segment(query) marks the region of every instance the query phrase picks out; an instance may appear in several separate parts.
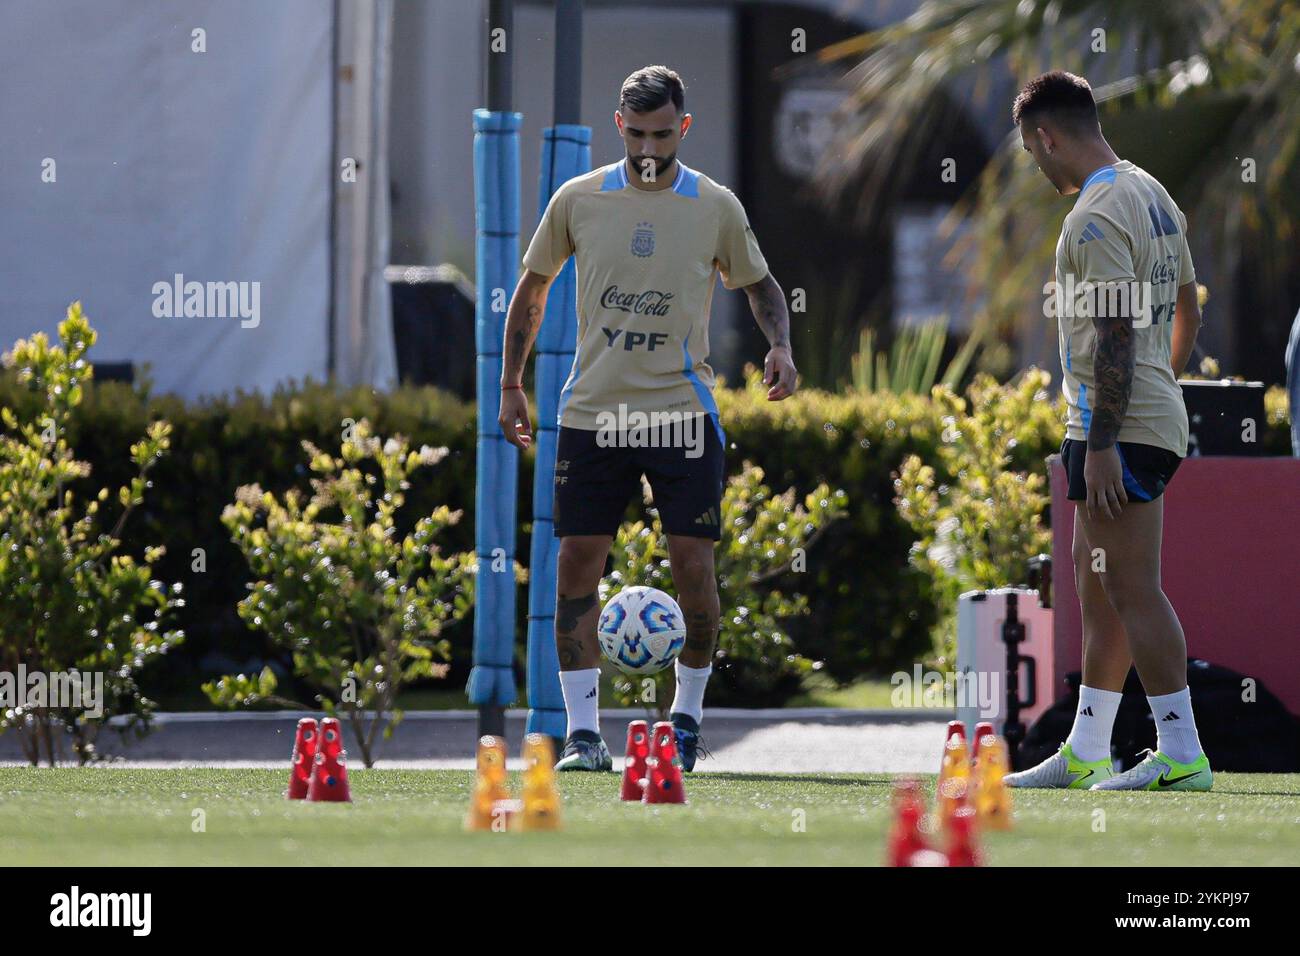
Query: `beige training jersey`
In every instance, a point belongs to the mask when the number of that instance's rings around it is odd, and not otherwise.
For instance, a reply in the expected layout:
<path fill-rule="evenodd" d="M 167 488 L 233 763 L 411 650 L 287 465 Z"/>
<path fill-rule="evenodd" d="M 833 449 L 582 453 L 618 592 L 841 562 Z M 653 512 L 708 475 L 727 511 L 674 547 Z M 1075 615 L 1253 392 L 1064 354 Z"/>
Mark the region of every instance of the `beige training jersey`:
<path fill-rule="evenodd" d="M 741 203 L 730 190 L 680 163 L 671 188 L 651 192 L 629 183 L 626 163 L 621 161 L 568 180 L 553 195 L 523 259 L 526 269 L 548 277 L 557 274 L 570 255 L 576 255 L 578 335 L 574 363 L 559 400 L 559 425 L 593 431 L 627 419 L 619 414 L 666 412 L 718 415 L 712 392 L 714 373 L 706 361 L 711 299 L 719 271 L 728 290 L 750 285 L 764 278 L 768 270 Z"/>
<path fill-rule="evenodd" d="M 1106 283 L 1108 297 L 1127 289 L 1139 318 L 1135 320 L 1136 364 L 1129 405 L 1117 440 L 1155 446 L 1186 456 L 1189 426 L 1182 394 L 1171 366 L 1171 345 L 1177 288 L 1194 280 L 1195 275 L 1186 236 L 1186 218 L 1159 182 L 1129 161 L 1097 169 L 1084 182 L 1072 211 L 1067 215 L 1056 250 L 1057 311 L 1064 394 L 1068 404 L 1067 437 L 1085 441 L 1091 422 L 1094 389 L 1093 358 L 1096 336 L 1091 314 L 1078 308 L 1080 283 Z"/>

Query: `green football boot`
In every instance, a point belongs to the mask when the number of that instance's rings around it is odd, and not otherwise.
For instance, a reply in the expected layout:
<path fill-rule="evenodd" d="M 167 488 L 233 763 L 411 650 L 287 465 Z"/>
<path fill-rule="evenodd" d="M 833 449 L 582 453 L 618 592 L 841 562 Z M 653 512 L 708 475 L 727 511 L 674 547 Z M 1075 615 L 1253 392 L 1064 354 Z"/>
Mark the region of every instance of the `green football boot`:
<path fill-rule="evenodd" d="M 1128 771 L 1095 783 L 1090 790 L 1157 790 L 1208 791 L 1212 788 L 1213 776 L 1207 756 L 1202 752 L 1192 763 L 1181 763 L 1160 752 L 1147 750 L 1145 759 Z"/>
<path fill-rule="evenodd" d="M 1077 758 L 1068 744 L 1063 744 L 1056 754 L 1032 768 L 1007 775 L 1004 779 L 1006 786 L 1022 788 L 1089 789 L 1096 782 L 1107 780 L 1113 776 L 1112 762 L 1108 758 L 1095 761 L 1083 761 Z"/>

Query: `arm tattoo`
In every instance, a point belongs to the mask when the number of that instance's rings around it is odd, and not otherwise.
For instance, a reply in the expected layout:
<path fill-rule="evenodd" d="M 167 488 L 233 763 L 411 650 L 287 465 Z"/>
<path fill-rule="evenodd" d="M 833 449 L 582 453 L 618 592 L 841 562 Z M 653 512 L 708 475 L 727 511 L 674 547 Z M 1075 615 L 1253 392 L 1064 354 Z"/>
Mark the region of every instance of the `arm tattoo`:
<path fill-rule="evenodd" d="M 581 660 L 584 647 L 582 639 L 575 634 L 581 618 L 597 606 L 597 594 L 594 592 L 580 597 L 567 597 L 561 594 L 557 602 L 555 620 L 555 631 L 560 668 L 566 670 L 575 668 Z"/>
<path fill-rule="evenodd" d="M 790 347 L 789 317 L 787 304 L 780 286 L 770 273 L 763 279 L 745 288 L 756 323 L 767 337 L 771 347 Z"/>
<path fill-rule="evenodd" d="M 1096 335 L 1093 363 L 1095 390 L 1093 410 L 1088 436 L 1088 449 L 1100 451 L 1109 448 L 1116 442 L 1128 408 L 1135 368 L 1135 346 L 1133 320 L 1129 315 L 1097 317 L 1093 319 Z"/>
<path fill-rule="evenodd" d="M 507 322 L 505 356 L 502 379 L 503 384 L 511 384 L 522 379 L 528 355 L 541 323 L 543 313 L 541 307 L 535 302 L 531 302 L 527 305 L 525 314 L 526 324 L 521 325 L 516 322 Z"/>

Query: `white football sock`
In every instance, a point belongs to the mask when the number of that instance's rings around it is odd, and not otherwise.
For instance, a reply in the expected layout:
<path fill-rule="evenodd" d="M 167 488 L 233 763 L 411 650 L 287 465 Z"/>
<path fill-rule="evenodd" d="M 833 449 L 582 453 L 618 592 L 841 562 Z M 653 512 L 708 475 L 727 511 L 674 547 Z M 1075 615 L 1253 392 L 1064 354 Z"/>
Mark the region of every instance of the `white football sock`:
<path fill-rule="evenodd" d="M 687 714 L 699 724 L 703 715 L 703 700 L 707 684 L 712 671 L 712 663 L 702 668 L 694 668 L 684 665 L 679 658 L 675 664 L 676 688 L 675 696 L 670 712 Z"/>
<path fill-rule="evenodd" d="M 1066 742 L 1079 759 L 1085 761 L 1096 761 L 1111 758 L 1111 740 L 1114 721 L 1123 693 L 1081 685 L 1079 705 L 1070 734 Z"/>
<path fill-rule="evenodd" d="M 581 670 L 559 672 L 567 717 L 567 734 L 571 734 L 576 730 L 586 730 L 599 733 L 599 711 L 598 684 L 600 672 L 599 667 Z"/>
<path fill-rule="evenodd" d="M 1197 732 L 1191 705 L 1189 687 L 1175 693 L 1147 698 L 1154 718 L 1158 734 L 1157 750 L 1181 763 L 1189 763 L 1199 757 L 1202 751 Z"/>

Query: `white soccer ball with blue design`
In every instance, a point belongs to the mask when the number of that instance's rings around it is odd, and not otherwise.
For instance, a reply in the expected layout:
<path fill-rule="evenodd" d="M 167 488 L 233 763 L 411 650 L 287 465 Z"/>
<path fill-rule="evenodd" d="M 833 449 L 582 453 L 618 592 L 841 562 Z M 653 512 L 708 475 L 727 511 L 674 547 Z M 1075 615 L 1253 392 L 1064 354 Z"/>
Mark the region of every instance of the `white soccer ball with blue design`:
<path fill-rule="evenodd" d="M 639 676 L 652 675 L 665 669 L 675 661 L 684 646 L 686 634 L 684 617 L 678 604 L 670 595 L 656 588 L 644 586 L 624 587 L 608 601 L 601 612 L 598 623 L 598 639 L 605 656 L 624 674 Z"/>

